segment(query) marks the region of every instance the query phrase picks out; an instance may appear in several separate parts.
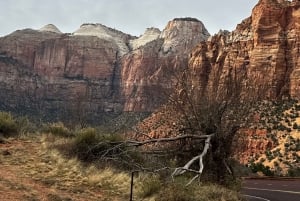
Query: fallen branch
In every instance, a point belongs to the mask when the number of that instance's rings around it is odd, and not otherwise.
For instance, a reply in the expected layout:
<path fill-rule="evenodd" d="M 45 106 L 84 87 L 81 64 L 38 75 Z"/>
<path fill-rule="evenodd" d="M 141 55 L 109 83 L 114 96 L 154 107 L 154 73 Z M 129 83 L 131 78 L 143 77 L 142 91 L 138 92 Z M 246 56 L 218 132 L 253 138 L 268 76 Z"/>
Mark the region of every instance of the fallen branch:
<path fill-rule="evenodd" d="M 201 154 L 197 156 L 194 157 L 189 161 L 182 167 L 176 168 L 172 174 L 172 178 L 175 178 L 173 177 L 181 175 L 183 174 L 187 171 L 197 173 L 197 175 L 190 180 L 186 185 L 187 186 L 191 184 L 196 178 L 200 177 L 203 171 L 204 166 L 203 162 L 203 158 L 207 153 L 210 146 L 210 141 L 214 134 L 210 134 L 212 135 L 206 135 L 205 145 L 203 150 Z M 199 160 L 199 170 L 197 171 L 190 169 L 190 166 L 197 160 Z"/>
<path fill-rule="evenodd" d="M 169 138 L 161 138 L 153 139 L 142 141 L 133 141 L 130 140 L 128 141 L 123 142 L 129 145 L 127 146 L 142 146 L 147 144 L 154 143 L 169 142 L 176 141 L 184 139 L 201 139 L 203 140 L 208 138 L 212 135 L 180 135 L 182 136 L 178 136 Z"/>

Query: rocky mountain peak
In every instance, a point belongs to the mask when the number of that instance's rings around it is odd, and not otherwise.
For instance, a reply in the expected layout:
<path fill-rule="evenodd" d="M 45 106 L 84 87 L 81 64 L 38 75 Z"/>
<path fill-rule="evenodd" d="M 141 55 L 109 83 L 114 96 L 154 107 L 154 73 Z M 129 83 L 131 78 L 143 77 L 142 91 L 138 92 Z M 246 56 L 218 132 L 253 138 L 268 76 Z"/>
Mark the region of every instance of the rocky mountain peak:
<path fill-rule="evenodd" d="M 39 29 L 39 31 L 44 32 L 51 32 L 61 34 L 63 33 L 54 25 L 52 24 L 48 24 Z"/>
<path fill-rule="evenodd" d="M 103 39 L 116 44 L 118 46 L 119 50 L 119 56 L 122 56 L 129 52 L 129 49 L 127 45 L 129 39 L 133 38 L 133 37 L 129 35 L 115 29 L 110 28 L 104 25 L 97 23 L 98 24 L 90 23 L 86 23 L 82 25 L 81 24 L 80 28 L 73 33 L 74 35 L 91 36 L 95 36 L 99 38 Z"/>
<path fill-rule="evenodd" d="M 142 46 L 143 46 L 152 41 L 158 39 L 161 33 L 161 31 L 157 28 L 151 27 L 153 28 L 147 28 L 143 35 L 142 35 L 137 39 L 132 40 L 130 41 L 130 45 L 133 50 L 137 49 Z"/>
<path fill-rule="evenodd" d="M 169 21 L 167 25 L 163 31 L 160 36 L 161 39 L 162 37 L 165 41 L 163 45 L 163 51 L 164 53 L 173 52 L 177 52 L 179 48 L 180 50 L 185 49 L 185 51 L 188 51 L 193 48 L 194 45 L 204 40 L 207 40 L 210 35 L 204 25 L 200 20 L 193 18 L 176 18 L 171 21 Z"/>

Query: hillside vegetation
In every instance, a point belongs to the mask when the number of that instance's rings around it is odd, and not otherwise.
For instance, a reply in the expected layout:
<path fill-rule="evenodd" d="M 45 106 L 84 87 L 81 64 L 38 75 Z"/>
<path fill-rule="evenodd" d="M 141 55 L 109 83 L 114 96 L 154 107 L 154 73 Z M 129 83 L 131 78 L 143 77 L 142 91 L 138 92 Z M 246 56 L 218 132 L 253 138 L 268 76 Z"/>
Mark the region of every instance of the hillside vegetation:
<path fill-rule="evenodd" d="M 93 143 L 108 140 L 114 140 L 119 139 L 109 135 L 105 138 L 99 134 L 97 129 L 93 128 L 77 129 L 76 130 L 67 128 L 61 123 L 48 124 L 44 125 L 40 128 L 36 127 L 24 118 L 22 118 L 23 124 L 20 124 L 20 119 L 14 118 L 11 114 L 2 112 L 0 115 L 1 134 L 0 153 L 0 186 L 1 200 L 5 201 L 12 200 L 16 200 L 35 201 L 39 200 L 58 201 L 69 201 L 100 200 L 115 201 L 129 200 L 130 192 L 130 172 L 127 167 L 118 167 L 111 163 L 86 157 L 81 151 L 88 153 L 87 147 L 93 147 L 88 143 Z M 134 200 L 145 200 L 170 201 L 174 200 L 187 201 L 210 200 L 208 201 L 221 200 L 233 201 L 242 199 L 236 191 L 230 190 L 220 186 L 208 183 L 194 184 L 188 188 L 184 186 L 188 178 L 180 177 L 173 182 L 170 177 L 162 179 L 160 175 L 140 172 L 135 178 L 134 183 Z M 8 127 L 14 128 L 13 133 Z M 7 129 L 3 129 L 5 124 Z"/>
<path fill-rule="evenodd" d="M 37 125 L 30 122 L 26 117 L 14 117 L 11 113 L 0 112 L 0 191 L 2 200 L 47 200 L 51 201 L 64 200 L 128 200 L 130 195 L 131 170 L 137 169 L 137 164 L 142 164 L 146 167 L 157 162 L 147 157 L 146 150 L 129 149 L 120 145 L 119 150 L 111 146 L 118 142 L 125 140 L 125 136 L 103 128 L 94 128 L 66 127 L 62 122 Z M 265 101 L 255 106 L 249 119 L 254 119 L 247 129 L 259 131 L 249 136 L 249 143 L 267 141 L 266 149 L 248 153 L 247 166 L 255 173 L 271 176 L 299 176 L 300 136 L 300 105 L 297 101 L 289 100 L 290 101 L 275 102 Z M 237 192 L 240 186 L 239 180 L 227 180 L 227 188 L 207 182 L 195 182 L 187 188 L 185 186 L 191 175 L 181 176 L 172 181 L 169 170 L 158 172 L 139 169 L 139 173 L 134 175 L 134 200 L 157 201 L 185 201 L 243 200 Z M 146 119 L 142 125 L 148 124 L 148 130 L 154 122 L 156 126 L 162 114 L 158 113 Z M 169 168 L 175 168 L 176 162 L 172 160 L 165 159 L 164 164 L 169 164 Z M 175 125 L 168 125 L 168 121 L 164 121 L 164 130 L 169 129 Z M 245 167 L 240 166 L 235 172 L 246 171 Z"/>

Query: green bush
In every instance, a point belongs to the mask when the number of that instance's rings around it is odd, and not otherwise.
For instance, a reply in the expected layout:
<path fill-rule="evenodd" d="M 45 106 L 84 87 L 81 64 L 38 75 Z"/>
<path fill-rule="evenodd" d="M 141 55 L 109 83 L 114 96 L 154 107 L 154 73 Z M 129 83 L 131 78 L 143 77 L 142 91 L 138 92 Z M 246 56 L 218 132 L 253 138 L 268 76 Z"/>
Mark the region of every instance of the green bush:
<path fill-rule="evenodd" d="M 79 157 L 79 159 L 86 161 L 91 160 L 95 158 L 95 155 L 98 150 L 97 151 L 95 147 L 100 141 L 100 139 L 98 135 L 97 134 L 96 129 L 92 128 L 85 128 L 76 133 L 73 145 L 73 149 L 72 152 Z"/>
<path fill-rule="evenodd" d="M 157 199 L 155 200 L 160 201 L 197 201 L 197 199 L 195 193 L 194 186 L 186 187 L 185 188 L 184 184 L 176 183 L 168 183 L 165 188 L 162 189 L 159 194 Z"/>
<path fill-rule="evenodd" d="M 300 168 L 298 167 L 294 168 L 290 168 L 288 171 L 288 176 L 293 177 L 300 177 Z"/>
<path fill-rule="evenodd" d="M 274 172 L 272 171 L 271 170 L 269 166 L 265 166 L 261 163 L 260 162 L 258 163 L 252 163 L 250 164 L 250 168 L 253 173 L 261 172 L 266 176 L 274 176 Z"/>
<path fill-rule="evenodd" d="M 268 150 L 265 152 L 266 156 L 266 157 L 268 160 L 269 161 L 273 160 L 275 158 L 273 154 L 270 150 Z"/>
<path fill-rule="evenodd" d="M 73 153 L 77 155 L 81 160 L 88 161 L 92 161 L 100 158 L 105 156 L 106 157 L 113 155 L 117 155 L 123 151 L 124 147 L 122 146 L 116 146 L 117 142 L 118 142 L 122 141 L 122 137 L 120 135 L 116 134 L 99 134 L 99 132 L 94 128 L 86 128 L 80 130 L 75 134 L 75 138 L 73 144 Z"/>
<path fill-rule="evenodd" d="M 18 126 L 16 121 L 13 116 L 9 113 L 5 112 L 0 112 L 0 135 L 1 133 L 6 137 L 13 135 L 17 135 L 18 133 Z"/>
<path fill-rule="evenodd" d="M 298 129 L 298 127 L 297 123 L 294 123 L 293 125 L 293 129 Z"/>
<path fill-rule="evenodd" d="M 35 125 L 26 117 L 18 117 L 17 116 L 16 121 L 18 132 L 18 134 L 23 135 L 21 134 L 33 133 L 37 130 L 36 125 Z"/>
<path fill-rule="evenodd" d="M 48 124 L 44 127 L 43 132 L 50 133 L 57 136 L 64 137 L 72 137 L 73 135 L 71 131 L 61 122 L 56 122 L 58 123 L 52 123 Z"/>
<path fill-rule="evenodd" d="M 159 192 L 162 186 L 162 182 L 159 180 L 158 176 L 149 176 L 142 179 L 141 180 L 141 184 L 142 185 L 138 186 L 138 193 L 137 193 L 139 197 L 144 198 L 149 197 Z"/>

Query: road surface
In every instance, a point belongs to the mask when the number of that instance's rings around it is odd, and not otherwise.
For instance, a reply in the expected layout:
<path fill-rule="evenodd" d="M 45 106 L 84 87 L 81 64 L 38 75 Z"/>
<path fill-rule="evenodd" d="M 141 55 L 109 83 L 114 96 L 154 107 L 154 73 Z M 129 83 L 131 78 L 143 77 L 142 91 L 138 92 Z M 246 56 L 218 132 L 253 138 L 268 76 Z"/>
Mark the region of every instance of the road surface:
<path fill-rule="evenodd" d="M 277 180 L 273 179 L 246 179 L 243 184 L 242 193 L 243 194 L 244 194 L 248 201 L 300 201 L 300 179 L 294 179 L 296 180 L 288 179 Z"/>

